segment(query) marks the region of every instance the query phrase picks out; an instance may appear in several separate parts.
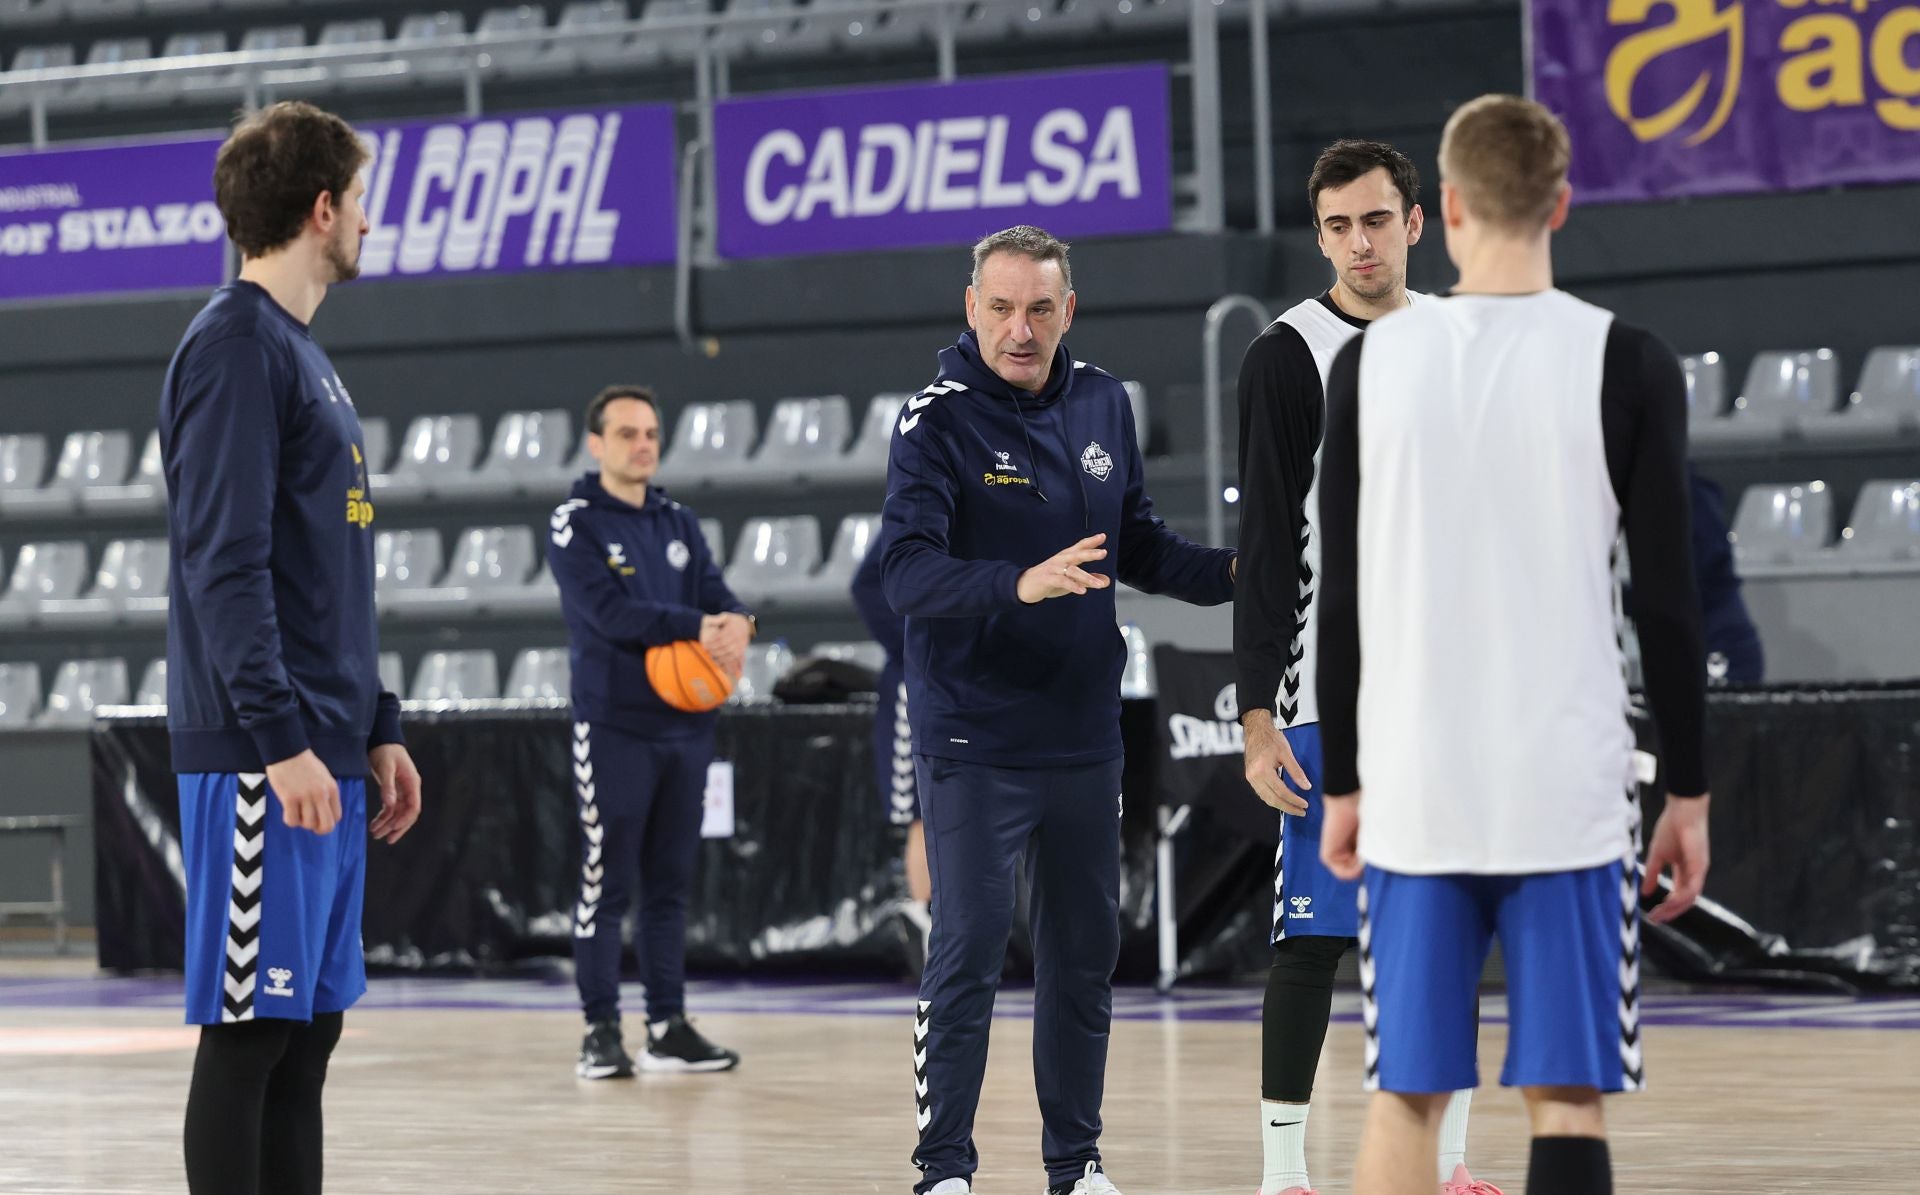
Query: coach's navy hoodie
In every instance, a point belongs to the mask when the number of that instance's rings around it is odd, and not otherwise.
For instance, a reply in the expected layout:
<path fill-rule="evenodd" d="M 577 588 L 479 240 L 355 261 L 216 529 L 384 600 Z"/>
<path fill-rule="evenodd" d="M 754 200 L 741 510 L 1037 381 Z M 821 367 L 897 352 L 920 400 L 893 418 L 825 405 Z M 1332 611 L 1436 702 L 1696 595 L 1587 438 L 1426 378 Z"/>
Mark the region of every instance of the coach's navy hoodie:
<path fill-rule="evenodd" d="M 939 378 L 904 405 L 893 435 L 884 515 L 882 581 L 890 605 L 906 618 L 907 679 L 917 753 L 1002 766 L 1057 766 L 1097 762 L 1120 757 L 1119 684 L 1126 657 L 1111 587 L 1027 605 L 1015 593 L 1019 574 L 1089 535 L 1105 532 L 1108 557 L 1085 567 L 1141 589 L 1208 606 L 1231 599 L 1230 549 L 1200 547 L 1171 532 L 1152 512 L 1127 395 L 1119 380 L 1057 348 L 1047 386 L 1037 395 L 1018 390 L 989 370 L 970 331 L 939 355 Z"/>
<path fill-rule="evenodd" d="M 360 424 L 345 386 L 305 327 L 255 283 L 235 282 L 219 289 L 190 325 L 169 367 L 158 413 L 170 528 L 168 719 L 175 772 L 255 772 L 311 748 L 335 776 L 365 775 L 369 747 L 401 741 L 398 699 L 381 690 L 378 673 L 371 504 Z"/>
<path fill-rule="evenodd" d="M 747 610 L 726 586 L 692 510 L 670 499 L 662 488 L 649 487 L 644 505 L 638 508 L 605 492 L 599 472 L 588 472 L 574 484 L 570 498 L 552 513 L 547 553 L 569 631 L 573 712 L 575 719 L 609 725 L 649 739 L 676 739 L 711 733 L 719 713 L 690 714 L 667 706 L 654 691 L 644 670 L 647 647 L 682 640 L 699 640 L 704 615 Z"/>

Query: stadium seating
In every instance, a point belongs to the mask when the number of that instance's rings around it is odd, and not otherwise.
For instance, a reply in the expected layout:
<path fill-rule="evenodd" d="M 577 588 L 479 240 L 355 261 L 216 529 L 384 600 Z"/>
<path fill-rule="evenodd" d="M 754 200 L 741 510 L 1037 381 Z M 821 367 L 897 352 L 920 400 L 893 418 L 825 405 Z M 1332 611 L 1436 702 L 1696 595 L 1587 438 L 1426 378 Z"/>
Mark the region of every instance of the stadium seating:
<path fill-rule="evenodd" d="M 1838 554 L 1850 565 L 1876 565 L 1881 564 L 1920 565 L 1920 480 L 1870 481 L 1862 489 L 1856 501 L 1850 526 L 1843 531 Z"/>
<path fill-rule="evenodd" d="M 561 64 L 570 71 L 577 63 L 596 70 L 611 70 L 647 64 L 658 60 L 658 55 L 643 40 L 627 32 L 612 32 L 609 27 L 622 26 L 632 19 L 625 0 L 575 0 L 564 7 L 555 28 L 578 36 L 554 46 L 547 56 L 548 65 Z"/>
<path fill-rule="evenodd" d="M 661 466 L 661 482 L 671 488 L 689 489 L 731 481 L 745 475 L 750 467 L 748 457 L 758 432 L 754 406 L 745 400 L 721 403 L 693 403 L 683 410 L 675 426 L 671 447 L 667 450 Z"/>
<path fill-rule="evenodd" d="M 52 477 L 45 486 L 35 490 L 13 488 L 0 490 L 0 512 L 10 516 L 30 517 L 70 513 L 80 508 L 80 491 L 93 486 L 117 487 L 126 481 L 131 459 L 131 437 L 124 431 L 71 432 L 66 438 Z"/>
<path fill-rule="evenodd" d="M 466 483 L 478 460 L 481 447 L 480 421 L 476 414 L 421 416 L 410 424 L 389 475 L 372 481 L 376 494 L 391 500 L 414 500 L 439 491 L 435 488 L 443 483 L 453 490 Z"/>
<path fill-rule="evenodd" d="M 443 550 L 439 532 L 431 529 L 379 532 L 375 540 L 375 577 L 376 597 L 385 602 L 403 592 L 429 588 L 438 578 L 443 568 Z"/>
<path fill-rule="evenodd" d="M 447 473 L 435 479 L 431 487 L 436 497 L 501 496 L 519 492 L 537 496 L 551 495 L 556 503 L 564 497 L 569 481 L 568 457 L 573 451 L 570 416 L 563 410 L 508 412 L 497 421 L 486 460 L 471 473 Z"/>
<path fill-rule="evenodd" d="M 133 695 L 132 703 L 136 705 L 164 707 L 167 703 L 167 660 L 163 657 L 152 660 L 143 673 L 142 678 Z"/>
<path fill-rule="evenodd" d="M 499 697 L 499 681 L 496 658 L 491 650 L 468 650 L 464 651 L 437 651 L 426 653 L 418 667 L 410 694 L 411 699 L 421 701 L 456 701 L 493 699 Z"/>
<path fill-rule="evenodd" d="M 743 671 L 729 700 L 729 704 L 753 704 L 773 701 L 773 688 L 793 665 L 793 653 L 782 640 L 770 643 L 749 645 L 743 667 Z"/>
<path fill-rule="evenodd" d="M 1799 484 L 1750 486 L 1742 496 L 1729 537 L 1733 545 L 1736 565 L 1742 575 L 1818 570 L 1832 561 L 1833 509 L 1831 493 L 1821 481 Z"/>
<path fill-rule="evenodd" d="M 85 580 L 87 556 L 85 545 L 76 541 L 31 543 L 23 546 L 16 555 L 10 581 L 5 594 L 0 596 L 0 626 L 21 627 L 38 615 L 41 604 L 48 599 L 72 598 L 78 595 Z"/>
<path fill-rule="evenodd" d="M 817 482 L 883 482 L 886 474 L 888 454 L 895 423 L 909 394 L 887 393 L 874 396 L 870 401 L 857 438 L 845 453 L 835 458 L 813 462 L 808 475 Z"/>
<path fill-rule="evenodd" d="M 382 687 L 385 691 L 398 695 L 404 694 L 406 690 L 404 666 L 401 654 L 396 651 L 382 651 L 378 657 L 378 671 Z"/>
<path fill-rule="evenodd" d="M 93 587 L 85 596 L 70 598 L 44 598 L 40 603 L 36 616 L 39 624 L 50 627 L 101 627 L 120 621 L 159 625 L 166 619 L 169 561 L 168 542 L 163 538 L 111 541 L 102 554 Z"/>
<path fill-rule="evenodd" d="M 723 533 L 721 521 L 716 518 L 704 518 L 699 520 L 699 527 L 712 559 L 718 564 L 724 564 L 726 559 Z"/>
<path fill-rule="evenodd" d="M 510 38 L 540 32 L 545 28 L 544 12 L 537 6 L 530 3 L 516 6 L 493 8 L 483 13 L 475 27 L 475 36 L 483 38 Z M 510 76 L 527 76 L 550 73 L 547 68 L 552 59 L 545 43 L 501 45 L 485 51 L 488 72 Z"/>
<path fill-rule="evenodd" d="M 820 563 L 820 530 L 818 520 L 809 515 L 796 517 L 749 520 L 743 527 L 725 576 L 729 588 L 746 604 L 757 607 L 781 603 L 789 589 L 814 572 Z"/>
<path fill-rule="evenodd" d="M 1920 345 L 1876 348 L 1868 356 L 1855 389 L 1835 416 L 1803 422 L 1803 432 L 1813 440 L 1914 438 L 1920 435 Z"/>
<path fill-rule="evenodd" d="M 418 78 L 427 79 L 465 74 L 469 56 L 461 51 L 435 50 L 436 46 L 465 37 L 465 17 L 457 11 L 439 11 L 428 13 L 416 13 L 402 18 L 392 40 L 395 49 L 403 54 L 410 72 Z"/>
<path fill-rule="evenodd" d="M 148 435 L 132 478 L 125 485 L 103 484 L 86 486 L 77 493 L 80 510 L 88 514 L 136 514 L 157 513 L 164 507 L 165 489 L 159 433 L 155 431 Z"/>
<path fill-rule="evenodd" d="M 1124 699 L 1152 698 L 1157 695 L 1157 683 L 1150 643 L 1141 628 L 1131 622 L 1120 627 L 1127 652 L 1127 657 L 1120 683 L 1120 696 Z"/>
<path fill-rule="evenodd" d="M 1747 444 L 1774 441 L 1790 434 L 1799 435 L 1807 421 L 1831 418 L 1840 397 L 1840 362 L 1830 349 L 1759 353 L 1750 366 L 1742 389 L 1727 417 L 1693 425 L 1696 439 L 1719 444 Z"/>
<path fill-rule="evenodd" d="M 0 509 L 4 508 L 5 497 L 10 494 L 38 489 L 45 476 L 47 449 L 45 437 L 30 434 L 0 436 Z"/>
<path fill-rule="evenodd" d="M 640 15 L 638 42 L 635 49 L 677 63 L 691 62 L 700 54 L 708 34 L 703 29 L 682 27 L 686 22 L 706 18 L 710 12 L 706 0 L 648 0 Z"/>
<path fill-rule="evenodd" d="M 870 640 L 845 642 L 823 641 L 815 644 L 809 654 L 821 658 L 856 664 L 877 673 L 883 669 L 886 661 L 884 648 L 878 643 Z"/>
<path fill-rule="evenodd" d="M 503 697 L 515 700 L 568 700 L 570 696 L 570 661 L 568 649 L 563 647 L 524 650 L 517 654 L 509 671 Z"/>
<path fill-rule="evenodd" d="M 1686 383 L 1690 436 L 1701 421 L 1723 418 L 1727 408 L 1725 389 L 1725 364 L 1719 352 L 1708 352 L 1703 354 L 1683 356 L 1681 362 Z"/>
<path fill-rule="evenodd" d="M 400 617 L 474 617 L 484 612 L 484 602 L 494 593 L 517 591 L 526 588 L 536 564 L 533 530 L 525 526 L 483 526 L 466 529 L 457 539 L 449 568 L 435 586 L 398 588 L 387 595 L 386 610 Z"/>
<path fill-rule="evenodd" d="M 763 441 L 748 470 L 734 484 L 760 486 L 788 486 L 808 481 L 819 475 L 822 468 L 831 469 L 844 454 L 849 433 L 849 413 L 847 399 L 837 396 L 781 399 L 775 406 Z"/>
<path fill-rule="evenodd" d="M 37 663 L 0 663 L 0 730 L 21 729 L 32 725 L 41 708 L 41 674 Z"/>
<path fill-rule="evenodd" d="M 128 701 L 130 693 L 127 664 L 123 658 L 72 660 L 62 663 L 57 671 L 43 709 L 36 721 L 37 725 L 53 727 L 83 726 L 91 722 L 97 707 L 107 705 L 125 705 Z"/>
<path fill-rule="evenodd" d="M 848 602 L 853 577 L 867 551 L 878 538 L 881 520 L 878 514 L 847 516 L 841 520 L 825 562 L 818 570 L 804 576 L 779 582 L 775 600 L 784 605 L 841 606 Z"/>

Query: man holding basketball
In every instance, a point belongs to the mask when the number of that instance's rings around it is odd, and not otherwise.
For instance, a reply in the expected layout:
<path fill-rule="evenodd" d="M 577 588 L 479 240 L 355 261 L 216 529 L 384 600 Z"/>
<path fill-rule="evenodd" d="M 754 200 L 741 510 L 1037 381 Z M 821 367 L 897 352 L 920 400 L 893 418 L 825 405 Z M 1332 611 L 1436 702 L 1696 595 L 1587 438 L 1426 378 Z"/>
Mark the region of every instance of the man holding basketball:
<path fill-rule="evenodd" d="M 660 420 L 653 392 L 642 386 L 612 386 L 600 392 L 586 408 L 587 447 L 601 469 L 585 473 L 551 517 L 548 557 L 569 629 L 574 769 L 582 836 L 582 868 L 573 924 L 576 975 L 588 1028 L 576 1073 L 587 1080 L 632 1076 L 634 1063 L 622 1044 L 618 991 L 622 919 L 632 899 L 637 867 L 640 894 L 638 944 L 645 979 L 648 1028 L 642 1068 L 660 1071 L 719 1071 L 737 1066 L 739 1056 L 706 1040 L 683 1015 L 686 908 L 699 844 L 707 769 L 712 757 L 717 712 L 687 712 L 669 703 L 648 679 L 647 648 L 696 641 L 727 674 L 738 677 L 755 620 L 727 588 L 692 512 L 650 484 L 660 462 Z"/>

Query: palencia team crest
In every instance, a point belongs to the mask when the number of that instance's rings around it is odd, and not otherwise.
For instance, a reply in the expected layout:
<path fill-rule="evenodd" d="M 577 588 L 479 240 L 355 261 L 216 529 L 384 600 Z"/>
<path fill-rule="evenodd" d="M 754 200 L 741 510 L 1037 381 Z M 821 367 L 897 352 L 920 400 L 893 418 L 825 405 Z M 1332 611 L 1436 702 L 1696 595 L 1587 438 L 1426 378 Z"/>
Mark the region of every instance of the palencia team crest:
<path fill-rule="evenodd" d="M 1081 454 L 1081 463 L 1086 472 L 1102 481 L 1106 480 L 1113 468 L 1112 457 L 1095 441 L 1091 441 Z"/>

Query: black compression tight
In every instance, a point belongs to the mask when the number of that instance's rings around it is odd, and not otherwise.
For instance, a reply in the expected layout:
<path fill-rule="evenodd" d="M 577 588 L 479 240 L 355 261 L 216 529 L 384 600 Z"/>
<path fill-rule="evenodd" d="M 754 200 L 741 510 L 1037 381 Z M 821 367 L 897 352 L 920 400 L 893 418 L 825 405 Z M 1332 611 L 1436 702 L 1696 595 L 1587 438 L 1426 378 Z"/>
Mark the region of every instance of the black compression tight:
<path fill-rule="evenodd" d="M 1262 1027 L 1262 1099 L 1301 1105 L 1309 1102 L 1329 1020 L 1334 979 L 1339 960 L 1355 939 L 1342 937 L 1290 937 L 1276 944 L 1264 997 Z"/>
<path fill-rule="evenodd" d="M 185 1123 L 185 1157 L 190 1195 L 319 1195 L 322 1188 L 322 1093 L 330 1056 L 340 1036 L 344 1016 L 333 1013 L 317 1015 L 311 1024 L 273 1019 L 203 1026 L 197 1052 Z"/>

